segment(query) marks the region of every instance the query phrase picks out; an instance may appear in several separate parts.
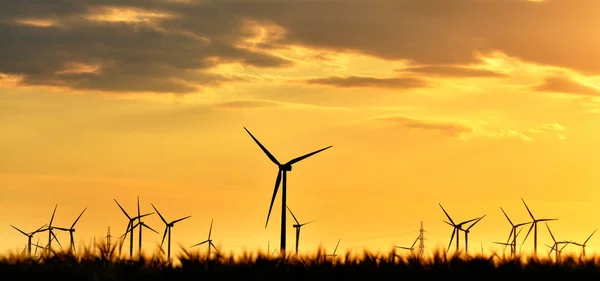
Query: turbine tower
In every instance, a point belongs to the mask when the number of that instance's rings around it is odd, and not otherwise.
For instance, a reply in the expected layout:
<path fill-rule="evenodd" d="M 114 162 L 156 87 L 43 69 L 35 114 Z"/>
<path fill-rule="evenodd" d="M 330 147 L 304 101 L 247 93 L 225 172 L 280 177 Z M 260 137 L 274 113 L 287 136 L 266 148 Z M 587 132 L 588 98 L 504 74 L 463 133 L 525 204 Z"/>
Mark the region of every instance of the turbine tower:
<path fill-rule="evenodd" d="M 290 172 L 292 169 L 292 165 L 313 155 L 332 147 L 333 146 L 329 146 L 307 154 L 293 159 L 284 164 L 281 164 L 259 141 L 251 134 L 249 130 L 244 127 L 246 131 L 267 156 L 270 160 L 278 166 L 278 174 L 276 180 L 273 194 L 266 221 L 265 228 L 267 227 L 274 201 L 278 191 L 280 183 L 282 183 L 282 193 L 281 197 L 282 199 L 281 226 L 281 243 L 280 248 L 282 252 L 285 252 L 286 244 L 286 210 L 287 172 Z"/>

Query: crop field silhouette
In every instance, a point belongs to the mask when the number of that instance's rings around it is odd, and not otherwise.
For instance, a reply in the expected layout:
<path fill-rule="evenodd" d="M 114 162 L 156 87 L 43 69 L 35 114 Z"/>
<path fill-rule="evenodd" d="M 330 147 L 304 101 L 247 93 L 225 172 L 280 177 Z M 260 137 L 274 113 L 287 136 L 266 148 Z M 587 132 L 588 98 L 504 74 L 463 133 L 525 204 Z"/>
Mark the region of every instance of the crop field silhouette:
<path fill-rule="evenodd" d="M 2 280 L 38 280 L 42 279 L 65 280 L 440 280 L 444 279 L 463 280 L 529 280 L 541 278 L 580 280 L 600 277 L 600 257 L 592 256 L 585 257 L 573 255 L 561 256 L 558 262 L 552 258 L 537 258 L 532 256 L 484 255 L 447 254 L 443 249 L 435 251 L 429 256 L 422 257 L 413 253 L 401 254 L 393 250 L 386 253 L 373 253 L 366 250 L 361 253 L 348 253 L 336 256 L 326 255 L 325 249 L 319 248 L 314 254 L 282 256 L 259 251 L 242 253 L 238 255 L 222 253 L 218 250 L 209 257 L 196 251 L 189 251 L 182 248 L 180 254 L 167 260 L 165 251 L 160 250 L 150 255 L 143 253 L 131 259 L 120 249 L 122 245 L 96 244 L 85 247 L 77 254 L 67 250 L 47 252 L 41 250 L 39 255 L 31 255 L 10 253 L 0 257 L 0 271 Z"/>

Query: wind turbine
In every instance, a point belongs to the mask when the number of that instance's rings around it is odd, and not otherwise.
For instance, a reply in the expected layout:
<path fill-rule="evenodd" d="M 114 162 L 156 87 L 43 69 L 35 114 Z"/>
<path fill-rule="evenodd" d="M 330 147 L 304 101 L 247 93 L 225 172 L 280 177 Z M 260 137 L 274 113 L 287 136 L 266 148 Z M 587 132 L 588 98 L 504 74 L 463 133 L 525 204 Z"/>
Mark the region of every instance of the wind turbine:
<path fill-rule="evenodd" d="M 545 223 L 545 224 L 554 243 L 550 250 L 549 257 L 553 250 L 554 250 L 556 255 L 556 259 L 558 262 L 560 252 L 562 252 L 562 249 L 572 242 L 568 241 L 559 241 L 557 242 L 547 223 Z M 560 244 L 565 244 L 565 246 L 559 250 L 558 249 L 558 245 Z"/>
<path fill-rule="evenodd" d="M 296 254 L 298 254 L 299 243 L 300 231 L 302 226 L 306 225 L 315 221 L 317 220 L 314 220 L 310 221 L 303 224 L 300 224 L 300 223 L 295 216 L 291 210 L 288 206 L 286 206 L 296 223 L 292 226 L 295 228 L 296 232 L 296 246 L 295 251 L 296 249 Z"/>
<path fill-rule="evenodd" d="M 75 250 L 74 236 L 75 228 L 74 228 L 76 224 L 86 210 L 88 208 L 86 207 L 80 214 L 73 223 L 70 228 L 64 228 L 56 227 L 56 229 L 64 231 L 69 232 L 70 238 L 70 251 L 74 252 Z"/>
<path fill-rule="evenodd" d="M 558 245 L 556 244 L 553 246 L 552 247 L 547 244 L 544 245 L 550 248 L 550 250 L 548 256 L 549 259 L 553 251 L 556 253 L 556 260 L 557 262 L 559 258 L 562 253 L 563 249 L 569 244 L 571 243 L 569 240 L 569 243 L 564 243 L 564 246 L 558 250 Z"/>
<path fill-rule="evenodd" d="M 507 240 L 506 244 L 508 244 L 511 238 L 513 235 L 513 239 L 511 247 L 511 253 L 513 256 L 516 255 L 516 243 L 517 237 L 520 232 L 520 229 L 518 233 L 517 230 L 520 227 L 532 223 L 530 222 L 522 223 L 514 225 L 502 207 L 500 207 L 503 213 L 511 225 L 511 231 Z"/>
<path fill-rule="evenodd" d="M 27 247 L 27 251 L 28 255 L 31 255 L 32 239 L 34 234 L 35 234 L 41 231 L 46 225 L 45 223 L 43 226 L 32 232 L 31 233 L 27 233 L 12 225 L 10 226 L 24 235 L 28 237 Z"/>
<path fill-rule="evenodd" d="M 130 235 L 130 257 L 133 257 L 133 245 L 134 241 L 133 234 L 134 227 L 133 222 L 138 219 L 142 217 L 144 217 L 152 214 L 154 213 L 148 213 L 140 216 L 139 214 L 138 216 L 131 218 L 128 214 L 120 204 L 114 199 L 115 202 L 129 220 L 127 227 L 127 229 L 124 235 L 120 237 L 124 240 L 127 236 L 128 232 Z"/>
<path fill-rule="evenodd" d="M 55 205 L 55 207 L 51 217 L 51 219 L 47 227 L 47 228 L 38 231 L 41 232 L 47 231 L 49 232 L 48 237 L 48 244 L 47 246 L 48 250 L 51 250 L 51 246 L 52 238 L 53 238 L 56 240 L 60 247 L 62 247 L 62 245 L 60 243 L 53 230 L 57 227 L 53 227 L 52 224 L 55 214 L 57 207 L 57 205 Z"/>
<path fill-rule="evenodd" d="M 251 134 L 249 130 L 244 127 L 245 130 L 263 151 L 267 156 L 270 160 L 278 166 L 278 174 L 276 180 L 273 194 L 266 221 L 265 228 L 267 227 L 274 201 L 278 191 L 280 183 L 282 182 L 282 196 L 281 239 L 281 243 L 280 248 L 282 252 L 285 252 L 286 244 L 286 215 L 285 206 L 287 206 L 286 202 L 287 180 L 287 172 L 292 171 L 292 165 L 311 156 L 327 149 L 331 148 L 333 146 L 329 146 L 304 155 L 293 159 L 284 164 L 281 164 L 259 141 Z"/>
<path fill-rule="evenodd" d="M 395 246 L 397 248 L 407 250 L 411 252 L 412 253 L 417 242 L 420 237 L 420 234 L 415 240 L 411 246 L 411 247 Z"/>
<path fill-rule="evenodd" d="M 585 253 L 585 248 L 587 243 L 590 239 L 595 233 L 598 230 L 594 230 L 591 235 L 587 238 L 583 244 L 576 243 L 572 242 L 571 244 L 578 245 L 576 246 L 581 246 L 582 248 L 582 256 L 585 257 L 586 251 Z"/>
<path fill-rule="evenodd" d="M 530 227 L 528 232 L 523 242 L 524 243 L 530 233 L 533 228 L 534 232 L 534 253 L 537 253 L 537 224 L 538 222 L 551 221 L 558 220 L 556 219 L 537 219 L 535 218 L 525 202 L 522 198 L 521 198 L 529 214 L 532 219 L 532 226 Z"/>
<path fill-rule="evenodd" d="M 168 232 L 168 241 L 167 258 L 170 259 L 171 241 L 171 228 L 175 226 L 173 225 L 176 223 L 184 220 L 191 217 L 192 216 L 186 216 L 170 222 L 167 222 L 161 214 L 153 204 L 151 204 L 154 209 L 166 226 L 161 243 L 161 248 L 163 245 L 164 241 L 167 234 Z"/>
<path fill-rule="evenodd" d="M 199 246 L 203 244 L 208 243 L 208 257 L 210 260 L 211 247 L 217 250 L 217 249 L 213 243 L 211 237 L 213 223 L 213 219 L 211 219 L 211 223 L 208 236 L 208 239 L 204 241 L 191 246 L 190 248 L 197 246 Z"/>
<path fill-rule="evenodd" d="M 329 256 L 333 258 L 334 259 L 335 259 L 337 255 L 336 253 L 338 248 L 341 241 L 341 238 L 340 238 L 337 243 L 335 248 L 332 254 L 328 254 L 325 256 Z"/>
<path fill-rule="evenodd" d="M 451 245 L 455 235 L 456 235 L 456 249 L 458 252 L 459 248 L 459 231 L 461 230 L 465 231 L 462 228 L 463 225 L 479 219 L 480 218 L 475 218 L 470 220 L 464 221 L 458 224 L 455 224 L 451 217 L 449 215 L 442 206 L 442 205 L 438 203 L 441 208 L 447 217 L 450 221 L 450 222 L 443 221 L 453 227 L 453 230 L 447 251 L 449 251 Z"/>
<path fill-rule="evenodd" d="M 485 215 L 479 218 L 472 224 L 468 227 L 466 228 L 468 229 L 463 230 L 465 235 L 465 253 L 468 253 L 468 234 L 470 233 L 470 229 L 482 219 L 487 215 Z"/>

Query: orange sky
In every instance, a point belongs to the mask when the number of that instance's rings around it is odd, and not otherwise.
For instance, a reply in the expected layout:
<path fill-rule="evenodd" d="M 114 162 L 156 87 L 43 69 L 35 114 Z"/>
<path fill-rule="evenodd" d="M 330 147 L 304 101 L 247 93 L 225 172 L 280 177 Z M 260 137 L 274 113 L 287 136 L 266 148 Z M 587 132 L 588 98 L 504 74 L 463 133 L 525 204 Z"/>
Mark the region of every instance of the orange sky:
<path fill-rule="evenodd" d="M 39 1 L 1 3 L 0 41 L 5 42 L 0 59 L 0 228 L 4 228 L 0 251 L 22 249 L 27 238 L 11 228 L 11 224 L 30 232 L 48 221 L 57 203 L 56 225 L 68 227 L 84 207 L 88 208 L 77 226 L 76 241 L 81 242 L 104 236 L 109 225 L 114 234 L 122 235 L 127 221 L 112 199 L 116 199 L 132 214 L 139 194 L 143 212 L 150 212 L 152 202 L 168 220 L 193 215 L 173 228 L 173 241 L 186 247 L 206 239 L 210 222 L 214 218 L 213 241 L 227 251 L 266 249 L 269 240 L 272 250 L 279 245 L 281 201 L 278 194 L 269 226 L 264 227 L 277 169 L 242 128 L 246 127 L 282 162 L 332 144 L 330 149 L 296 164 L 288 176 L 288 204 L 301 221 L 318 220 L 302 229 L 301 252 L 312 252 L 321 244 L 331 251 L 340 237 L 340 250 L 353 249 L 389 250 L 394 245 L 410 246 L 424 221 L 428 249 L 447 245 L 452 230 L 437 203 L 441 203 L 456 222 L 487 215 L 471 232 L 469 245 L 473 251 L 502 249 L 491 242 L 506 240 L 510 227 L 499 208 L 503 207 L 515 223 L 529 219 L 521 197 L 538 217 L 560 219 L 549 224 L 557 239 L 581 242 L 599 226 L 595 214 L 600 213 L 600 177 L 592 170 L 598 155 L 600 99 L 599 17 L 597 0 L 513 1 L 354 0 L 340 1 L 159 1 L 109 1 L 102 7 L 96 1 L 60 2 L 50 7 Z M 164 226 L 155 214 L 145 221 L 161 234 L 144 234 L 144 246 L 152 250 L 162 237 Z M 551 239 L 544 224 L 539 225 L 539 250 L 545 254 Z M 288 215 L 288 249 L 294 248 L 292 217 Z M 600 251 L 600 237 L 592 237 L 586 252 Z M 529 237 L 522 251 L 532 251 L 533 241 Z M 66 246 L 69 234 L 60 233 L 59 239 Z"/>

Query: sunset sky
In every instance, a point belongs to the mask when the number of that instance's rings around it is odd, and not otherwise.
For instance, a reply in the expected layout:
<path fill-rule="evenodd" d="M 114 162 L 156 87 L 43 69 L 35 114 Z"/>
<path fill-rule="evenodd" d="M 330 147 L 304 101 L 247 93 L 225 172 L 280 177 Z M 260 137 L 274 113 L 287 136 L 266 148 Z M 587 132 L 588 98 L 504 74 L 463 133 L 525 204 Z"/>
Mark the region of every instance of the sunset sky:
<path fill-rule="evenodd" d="M 600 0 L 509 0 L 230 0 L 208 1 L 176 0 L 1 0 L 0 6 L 0 251 L 21 250 L 28 239 L 9 225 L 31 232 L 49 221 L 53 208 L 58 203 L 55 226 L 68 227 L 86 206 L 75 235 L 77 243 L 100 239 L 110 225 L 113 235 L 122 235 L 128 222 L 112 199 L 117 199 L 130 214 L 134 213 L 138 194 L 143 212 L 150 212 L 152 202 L 168 220 L 193 215 L 173 228 L 173 245 L 188 247 L 207 238 L 210 221 L 214 218 L 213 241 L 225 251 L 256 250 L 279 246 L 281 199 L 278 194 L 268 227 L 264 226 L 278 170 L 242 128 L 246 127 L 282 162 L 327 146 L 332 148 L 296 164 L 288 175 L 287 204 L 302 222 L 318 220 L 302 228 L 300 252 L 313 252 L 321 244 L 330 253 L 340 237 L 340 251 L 369 249 L 387 251 L 395 245 L 410 246 L 419 233 L 420 221 L 425 225 L 428 250 L 447 245 L 452 230 L 438 204 L 442 204 L 456 222 L 487 215 L 469 235 L 470 251 L 503 249 L 492 242 L 506 240 L 511 227 L 500 210 L 501 206 L 516 224 L 530 220 L 521 198 L 525 200 L 536 217 L 560 219 L 549 223 L 556 238 L 582 243 L 600 224 L 600 173 L 596 173 L 600 136 Z M 153 251 L 165 226 L 155 214 L 144 221 L 161 234 L 144 233 L 144 246 Z M 545 254 L 552 242 L 545 225 L 539 224 L 539 251 Z M 288 214 L 288 249 L 294 248 L 293 218 Z M 589 241 L 587 253 L 600 251 L 600 233 Z M 523 246 L 523 251 L 533 250 L 532 236 Z M 61 244 L 68 245 L 68 233 L 59 233 Z"/>

